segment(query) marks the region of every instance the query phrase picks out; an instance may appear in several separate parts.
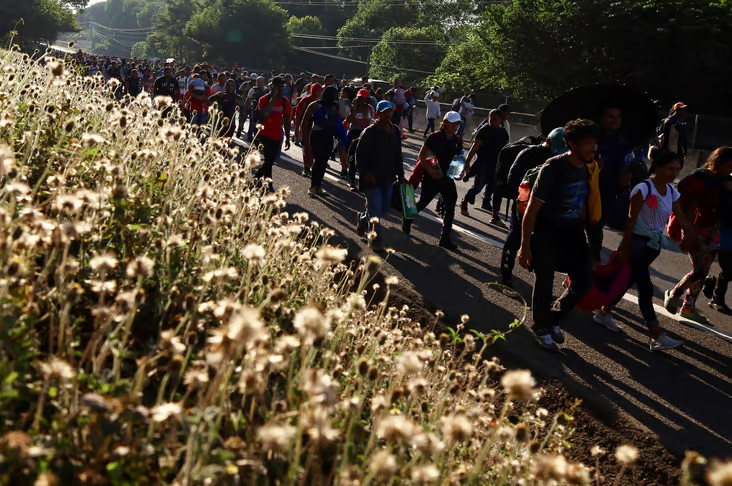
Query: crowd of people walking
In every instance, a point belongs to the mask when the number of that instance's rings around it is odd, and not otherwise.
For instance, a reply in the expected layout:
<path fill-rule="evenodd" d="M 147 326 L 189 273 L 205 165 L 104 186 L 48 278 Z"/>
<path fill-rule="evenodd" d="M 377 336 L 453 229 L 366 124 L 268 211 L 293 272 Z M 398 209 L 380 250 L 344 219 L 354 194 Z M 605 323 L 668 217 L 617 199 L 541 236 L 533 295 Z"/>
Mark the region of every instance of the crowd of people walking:
<path fill-rule="evenodd" d="M 658 127 L 656 139 L 647 147 L 632 146 L 625 140 L 623 107 L 609 102 L 599 107 L 594 119 L 574 119 L 540 137 L 511 140 L 510 105 L 496 106 L 470 136 L 469 146 L 464 141 L 467 123 L 475 113 L 475 97 L 469 91 L 454 100 L 445 114 L 439 101 L 445 92 L 436 86 L 424 94 L 426 126 L 414 170 L 405 175 L 401 143 L 413 132 L 417 90 L 403 87 L 397 78 L 386 92 L 364 78 L 359 81 L 338 80 L 333 76 L 250 73 L 239 65 L 225 71 L 206 64 L 189 67 L 134 61 L 101 60 L 82 54 L 78 60 L 91 74 L 118 81 L 117 96 L 137 96 L 144 92 L 173 99 L 191 124 L 211 126 L 217 136 L 238 137 L 258 147 L 263 161 L 254 176 L 272 188 L 273 168 L 283 148 L 288 151 L 292 137 L 303 153 L 303 176 L 310 179 L 308 196 L 324 196 L 323 181 L 330 158 L 339 164 L 342 181 L 365 196 L 366 206 L 357 213 L 355 229 L 376 252 L 384 250 L 380 220 L 391 206 L 396 193 L 404 183 L 421 190 L 415 209 L 417 215 L 436 199 L 442 222 L 439 245 L 453 252 L 459 248 L 451 237 L 456 208 L 466 217 L 482 191 L 482 208 L 490 213 L 489 224 L 506 229 L 500 210 L 504 198 L 510 206 L 509 226 L 500 261 L 500 281 L 507 295 L 515 295 L 513 276 L 515 261 L 535 274 L 532 299 L 533 329 L 540 347 L 554 351 L 563 343 L 562 322 L 573 308 L 584 303 L 597 280 L 598 269 L 614 265 L 613 279 L 622 279 L 622 288 L 593 310 L 593 321 L 616 333 L 623 329 L 612 317 L 614 307 L 631 286 L 637 287 L 639 309 L 647 327 L 650 350 L 670 349 L 684 344 L 663 331 L 654 310 L 650 267 L 664 248 L 688 253 L 693 269 L 676 285 L 665 292 L 664 306 L 669 312 L 703 325 L 710 324 L 695 306 L 702 291 L 715 311 L 732 314 L 724 299 L 732 271 L 732 147 L 721 147 L 712 152 L 703 166 L 678 180 L 688 153 L 685 103 L 676 103 Z M 622 231 L 622 243 L 603 263 L 603 236 L 606 225 Z M 552 294 L 556 272 L 568 274 L 563 294 L 555 301 Z M 459 203 L 456 181 L 473 183 Z M 409 236 L 417 217 L 404 218 L 401 230 Z M 718 256 L 721 272 L 710 276 L 711 265 Z M 215 104 L 219 118 L 215 124 L 207 120 Z"/>

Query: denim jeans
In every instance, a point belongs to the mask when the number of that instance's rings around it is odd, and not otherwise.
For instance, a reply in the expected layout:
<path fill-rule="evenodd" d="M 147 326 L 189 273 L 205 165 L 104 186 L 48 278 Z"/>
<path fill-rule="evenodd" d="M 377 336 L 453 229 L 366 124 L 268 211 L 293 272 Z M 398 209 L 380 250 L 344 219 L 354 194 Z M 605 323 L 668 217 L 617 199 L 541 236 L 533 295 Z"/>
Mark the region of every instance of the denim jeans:
<path fill-rule="evenodd" d="M 641 313 L 648 327 L 658 326 L 659 324 L 652 302 L 654 289 L 650 274 L 650 266 L 660 254 L 661 249 L 656 249 L 650 248 L 647 244 L 649 239 L 641 236 L 634 235 L 631 244 L 630 255 L 631 275 L 631 279 L 628 285 L 628 290 L 635 284 L 638 291 L 638 300 Z M 612 304 L 614 305 L 622 300 L 622 295 Z"/>
<path fill-rule="evenodd" d="M 204 125 L 207 123 L 208 117 L 208 113 L 195 113 L 195 114 L 192 119 L 192 124 L 195 125 Z"/>
<path fill-rule="evenodd" d="M 484 160 L 476 160 L 476 173 L 473 178 L 473 186 L 466 192 L 465 199 L 469 204 L 474 205 L 476 197 L 485 187 L 482 206 L 485 209 L 500 211 L 500 206 L 502 198 L 499 192 L 495 190 L 495 163 L 491 164 Z"/>
<path fill-rule="evenodd" d="M 393 185 L 384 185 L 386 186 L 373 187 L 363 190 L 366 200 L 366 210 L 361 215 L 361 224 L 370 231 L 371 228 L 370 219 L 375 218 L 381 219 L 383 215 L 391 206 L 391 202 L 393 189 Z M 381 227 L 380 222 L 373 225 L 377 236 L 374 243 L 381 243 Z"/>

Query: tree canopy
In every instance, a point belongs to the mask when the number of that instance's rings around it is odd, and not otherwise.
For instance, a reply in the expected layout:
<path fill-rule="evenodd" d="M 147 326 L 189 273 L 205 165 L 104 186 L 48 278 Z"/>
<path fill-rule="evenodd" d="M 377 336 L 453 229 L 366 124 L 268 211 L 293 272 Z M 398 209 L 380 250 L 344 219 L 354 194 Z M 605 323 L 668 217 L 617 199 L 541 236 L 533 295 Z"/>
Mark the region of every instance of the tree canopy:
<path fill-rule="evenodd" d="M 6 46 L 12 36 L 14 42 L 29 50 L 53 42 L 61 32 L 74 32 L 79 28 L 70 8 L 80 8 L 86 4 L 86 0 L 65 1 L 55 0 L 24 0 L 19 2 L 9 1 L 0 2 L 0 41 Z"/>

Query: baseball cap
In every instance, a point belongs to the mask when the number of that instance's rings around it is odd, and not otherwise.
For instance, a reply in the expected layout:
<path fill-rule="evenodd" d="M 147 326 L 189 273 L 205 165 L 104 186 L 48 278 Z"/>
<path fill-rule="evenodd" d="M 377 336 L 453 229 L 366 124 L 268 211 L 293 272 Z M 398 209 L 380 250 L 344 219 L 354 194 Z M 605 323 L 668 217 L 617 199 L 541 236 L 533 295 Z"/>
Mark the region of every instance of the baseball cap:
<path fill-rule="evenodd" d="M 318 90 L 322 90 L 323 86 L 319 83 L 313 83 L 310 88 L 310 92 L 313 93 L 313 92 Z"/>
<path fill-rule="evenodd" d="M 551 131 L 547 137 L 549 141 L 550 145 L 550 149 L 553 155 L 560 155 L 567 152 L 568 148 L 565 141 L 563 136 L 564 128 L 562 127 L 558 127 Z"/>
<path fill-rule="evenodd" d="M 361 89 L 357 92 L 357 96 L 359 97 L 368 98 L 370 95 L 369 91 L 365 89 Z"/>
<path fill-rule="evenodd" d="M 682 102 L 678 102 L 673 105 L 673 110 L 676 111 L 688 108 L 688 106 Z"/>
<path fill-rule="evenodd" d="M 382 100 L 377 104 L 377 108 L 376 111 L 380 113 L 389 110 L 393 109 L 393 106 L 391 102 L 387 100 Z"/>
<path fill-rule="evenodd" d="M 461 121 L 461 117 L 458 112 L 452 111 L 448 111 L 444 116 L 443 120 L 448 122 L 451 123 L 459 122 Z"/>

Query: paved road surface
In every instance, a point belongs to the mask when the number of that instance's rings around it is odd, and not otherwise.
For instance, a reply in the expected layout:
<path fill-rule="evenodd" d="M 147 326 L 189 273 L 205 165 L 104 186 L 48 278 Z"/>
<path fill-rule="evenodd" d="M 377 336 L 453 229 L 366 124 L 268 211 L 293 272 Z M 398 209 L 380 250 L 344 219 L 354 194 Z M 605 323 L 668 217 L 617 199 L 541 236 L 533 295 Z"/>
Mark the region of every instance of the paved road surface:
<path fill-rule="evenodd" d="M 662 326 L 672 334 L 686 340 L 686 345 L 675 350 L 657 353 L 650 352 L 644 326 L 632 294 L 618 306 L 615 318 L 626 332 L 617 335 L 592 322 L 590 315 L 575 310 L 563 326 L 567 340 L 560 355 L 550 354 L 538 348 L 528 329 L 522 328 L 510 336 L 507 343 L 499 343 L 490 348 L 510 366 L 530 367 L 539 376 L 557 379 L 573 394 L 583 399 L 585 405 L 606 418 L 627 417 L 659 438 L 665 446 L 679 456 L 689 447 L 709 456 L 732 456 L 732 319 L 707 308 L 706 299 L 701 298 L 699 307 L 715 325 L 709 329 L 697 329 L 662 311 L 659 315 Z M 453 237 L 460 247 L 455 254 L 436 246 L 441 225 L 432 205 L 414 223 L 411 238 L 401 233 L 399 215 L 392 210 L 385 218 L 384 244 L 397 252 L 388 257 L 384 272 L 397 276 L 421 296 L 424 302 L 444 310 L 454 323 L 463 312 L 471 316 L 470 325 L 478 330 L 507 329 L 509 323 L 522 314 L 522 304 L 485 285 L 497 279 L 500 259 L 500 246 L 507 232 L 487 224 L 489 214 L 475 206 L 471 207 L 469 217 L 461 216 L 458 208 Z M 359 256 L 370 251 L 354 231 L 355 212 L 364 208 L 364 197 L 350 191 L 337 177 L 340 165 L 331 161 L 324 187 L 328 195 L 313 199 L 306 196 L 309 181 L 301 176 L 301 148 L 293 146 L 276 165 L 274 173 L 275 187 L 286 185 L 292 189 L 288 210 L 294 212 L 304 210 L 338 233 L 336 241 L 349 249 L 350 256 Z M 657 310 L 662 310 L 662 291 L 672 286 L 690 269 L 686 256 L 665 251 L 653 266 L 652 274 L 656 290 Z M 419 136 L 413 135 L 404 143 L 405 169 L 409 173 L 422 142 Z M 526 298 L 530 296 L 533 276 L 520 267 L 514 272 L 517 288 Z M 618 233 L 605 231 L 605 248 L 615 248 L 620 238 Z M 461 197 L 470 185 L 460 182 L 458 188 Z M 556 277 L 555 296 L 561 291 L 561 279 Z"/>

